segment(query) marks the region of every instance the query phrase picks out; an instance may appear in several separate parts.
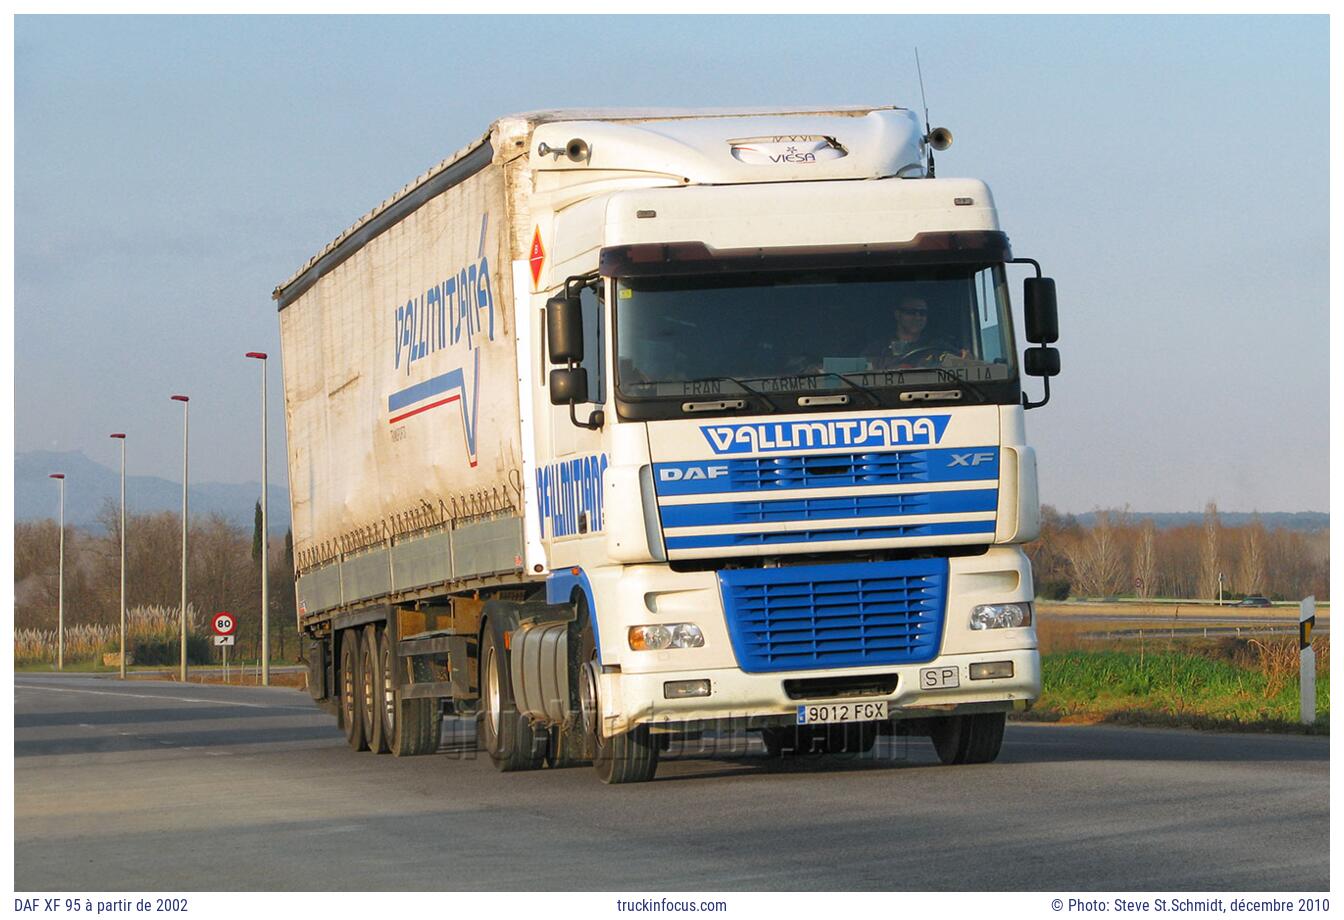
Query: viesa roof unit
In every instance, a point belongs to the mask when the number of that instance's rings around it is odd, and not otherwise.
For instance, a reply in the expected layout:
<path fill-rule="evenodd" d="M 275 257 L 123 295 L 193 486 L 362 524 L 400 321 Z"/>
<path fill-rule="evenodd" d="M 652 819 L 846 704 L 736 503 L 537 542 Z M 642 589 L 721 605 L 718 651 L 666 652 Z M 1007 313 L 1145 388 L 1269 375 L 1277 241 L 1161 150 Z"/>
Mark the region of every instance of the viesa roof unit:
<path fill-rule="evenodd" d="M 915 113 L 898 107 L 842 107 L 825 109 L 581 110 L 540 111 L 500 117 L 481 137 L 416 178 L 337 237 L 276 288 L 273 295 L 283 308 L 346 253 L 359 247 L 442 191 L 494 162 L 505 163 L 524 155 L 532 173 L 534 194 L 550 194 L 552 207 L 563 206 L 563 188 L 582 184 L 581 196 L 600 192 L 605 181 L 617 187 L 740 184 L 923 176 L 923 133 Z"/>
<path fill-rule="evenodd" d="M 706 185 L 917 176 L 922 173 L 921 128 L 913 112 L 894 108 L 743 114 L 688 113 L 684 115 L 605 119 L 574 117 L 534 125 L 528 165 L 539 174 L 555 171 L 595 170 L 658 175 L 686 184 Z"/>

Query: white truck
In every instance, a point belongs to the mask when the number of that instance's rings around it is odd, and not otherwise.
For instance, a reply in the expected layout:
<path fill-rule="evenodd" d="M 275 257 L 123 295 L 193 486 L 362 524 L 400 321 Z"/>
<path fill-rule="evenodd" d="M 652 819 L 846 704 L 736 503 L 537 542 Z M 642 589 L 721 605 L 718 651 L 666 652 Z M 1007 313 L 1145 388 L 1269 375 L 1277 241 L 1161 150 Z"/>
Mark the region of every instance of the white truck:
<path fill-rule="evenodd" d="M 299 619 L 313 697 L 336 713 L 354 749 L 417 755 L 437 751 L 443 713 L 478 716 L 478 745 L 502 771 L 593 762 L 603 782 L 651 780 L 661 751 L 674 736 L 725 730 L 760 731 L 768 753 L 868 751 L 879 734 L 928 735 L 946 764 L 992 761 L 999 753 L 1006 714 L 1040 695 L 1031 570 L 1020 545 L 1039 533 L 1034 451 L 1025 444 L 1024 411 L 1049 399 L 1049 377 L 1059 372 L 1054 283 L 1029 259 L 1013 259 L 988 188 L 977 180 L 934 178 L 932 151 L 951 142 L 899 107 L 783 111 L 540 112 L 501 118 L 482 137 L 388 198 L 278 287 Z M 1011 320 L 1006 264 L 1027 261 L 1025 374 L 1045 377 L 1045 399 L 1032 403 L 1023 393 Z"/>

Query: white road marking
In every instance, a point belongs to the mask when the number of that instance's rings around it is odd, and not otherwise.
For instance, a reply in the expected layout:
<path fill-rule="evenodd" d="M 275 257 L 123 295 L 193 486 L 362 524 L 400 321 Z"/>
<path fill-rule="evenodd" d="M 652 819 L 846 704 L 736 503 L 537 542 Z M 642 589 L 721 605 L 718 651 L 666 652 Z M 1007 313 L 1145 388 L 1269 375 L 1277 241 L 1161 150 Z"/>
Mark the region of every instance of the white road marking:
<path fill-rule="evenodd" d="M 290 706 L 283 706 L 197 698 L 191 698 L 163 695 L 149 695 L 120 692 L 100 691 L 84 689 L 51 687 L 39 685 L 15 684 L 16 688 L 44 690 L 51 692 L 64 692 L 158 700 L 168 700 L 215 705 L 260 708 L 284 709 L 307 712 L 319 712 L 316 708 Z"/>

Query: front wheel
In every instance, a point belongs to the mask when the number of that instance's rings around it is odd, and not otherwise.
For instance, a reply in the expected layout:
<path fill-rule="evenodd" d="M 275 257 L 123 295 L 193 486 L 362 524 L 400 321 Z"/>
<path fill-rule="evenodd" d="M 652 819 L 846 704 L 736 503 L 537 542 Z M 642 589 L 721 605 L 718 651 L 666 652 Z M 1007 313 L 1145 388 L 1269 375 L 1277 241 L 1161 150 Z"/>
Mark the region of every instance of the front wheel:
<path fill-rule="evenodd" d="M 593 764 L 599 778 L 604 784 L 619 784 L 651 781 L 656 773 L 660 750 L 658 740 L 652 736 L 647 725 L 638 726 L 627 732 L 604 738 L 600 726 L 600 707 L 598 693 L 597 666 L 595 658 L 582 670 L 580 691 L 583 725 L 593 757 Z"/>
<path fill-rule="evenodd" d="M 983 713 L 979 714 L 946 717 L 938 720 L 931 730 L 931 737 L 941 763 L 947 765 L 986 763 L 994 761 L 1000 753 L 1006 721 L 1006 713 Z"/>

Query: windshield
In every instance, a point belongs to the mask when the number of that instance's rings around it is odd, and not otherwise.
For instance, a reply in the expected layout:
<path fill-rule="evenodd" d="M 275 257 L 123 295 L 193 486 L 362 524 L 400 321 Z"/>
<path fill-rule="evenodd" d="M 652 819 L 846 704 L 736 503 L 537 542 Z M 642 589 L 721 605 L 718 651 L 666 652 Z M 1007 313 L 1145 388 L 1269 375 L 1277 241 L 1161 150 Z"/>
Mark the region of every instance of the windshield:
<path fill-rule="evenodd" d="M 624 415 L 648 418 L 702 409 L 686 400 L 730 397 L 755 404 L 728 408 L 775 411 L 814 410 L 816 405 L 901 406 L 901 392 L 939 388 L 943 399 L 1012 403 L 1020 399 L 1003 266 L 951 265 L 901 269 L 750 273 L 704 277 L 621 278 L 616 281 L 617 387 Z M 845 394 L 828 400 L 816 401 L 817 394 Z M 662 404 L 666 411 L 649 412 L 653 404 Z"/>

